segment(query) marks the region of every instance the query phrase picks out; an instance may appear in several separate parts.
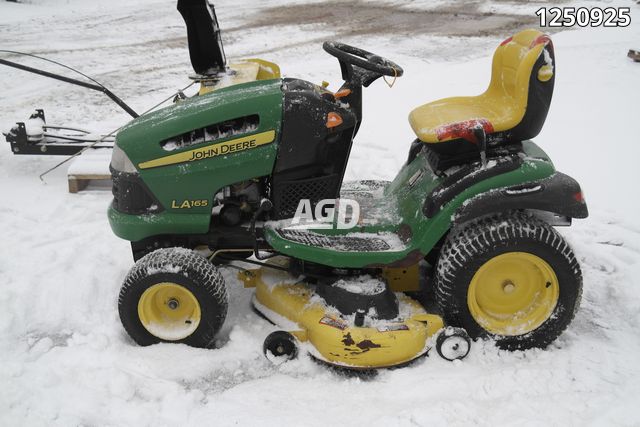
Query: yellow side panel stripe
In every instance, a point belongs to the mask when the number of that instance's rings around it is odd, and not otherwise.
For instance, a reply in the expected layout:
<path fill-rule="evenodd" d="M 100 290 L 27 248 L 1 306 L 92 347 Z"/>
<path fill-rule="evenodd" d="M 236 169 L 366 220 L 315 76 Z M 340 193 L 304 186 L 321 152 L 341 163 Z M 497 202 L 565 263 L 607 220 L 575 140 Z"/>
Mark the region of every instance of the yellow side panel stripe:
<path fill-rule="evenodd" d="M 270 130 L 264 132 L 210 145 L 187 151 L 155 159 L 143 162 L 138 165 L 140 169 L 145 169 L 187 162 L 202 160 L 208 158 L 229 154 L 245 150 L 268 144 L 273 142 L 275 138 L 275 130 Z"/>

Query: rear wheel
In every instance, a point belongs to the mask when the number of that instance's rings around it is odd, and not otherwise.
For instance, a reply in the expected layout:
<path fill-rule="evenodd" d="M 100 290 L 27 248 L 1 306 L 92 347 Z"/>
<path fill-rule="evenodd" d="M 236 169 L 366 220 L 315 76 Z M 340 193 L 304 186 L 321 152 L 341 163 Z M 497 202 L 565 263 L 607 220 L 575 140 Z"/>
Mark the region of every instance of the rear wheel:
<path fill-rule="evenodd" d="M 143 346 L 161 342 L 175 342 L 206 348 L 213 346 L 215 336 L 221 327 L 226 316 L 228 302 L 226 289 L 223 278 L 219 271 L 203 257 L 192 251 L 181 248 L 167 248 L 154 251 L 140 259 L 134 266 L 126 277 L 119 296 L 119 312 L 122 324 L 127 332 L 138 344 Z"/>
<path fill-rule="evenodd" d="M 495 338 L 499 347 L 512 350 L 536 347 L 543 348 L 555 340 L 570 323 L 578 307 L 582 289 L 581 271 L 573 252 L 564 239 L 549 225 L 535 218 L 520 214 L 481 219 L 454 231 L 443 246 L 437 267 L 435 286 L 438 305 L 442 309 L 447 324 L 461 326 L 473 337 L 489 336 Z"/>

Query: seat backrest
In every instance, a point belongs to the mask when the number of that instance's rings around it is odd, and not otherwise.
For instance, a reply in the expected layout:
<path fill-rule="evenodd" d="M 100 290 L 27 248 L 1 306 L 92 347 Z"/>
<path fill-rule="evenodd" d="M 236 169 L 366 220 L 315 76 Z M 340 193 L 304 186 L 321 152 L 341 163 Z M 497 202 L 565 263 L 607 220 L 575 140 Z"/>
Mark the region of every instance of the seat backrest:
<path fill-rule="evenodd" d="M 493 58 L 491 82 L 485 94 L 497 102 L 508 102 L 515 110 L 513 116 L 513 126 L 501 137 L 513 141 L 519 141 L 535 137 L 541 130 L 547 115 L 553 92 L 555 76 L 555 62 L 553 46 L 550 37 L 532 28 L 520 32 L 502 42 L 496 50 Z"/>

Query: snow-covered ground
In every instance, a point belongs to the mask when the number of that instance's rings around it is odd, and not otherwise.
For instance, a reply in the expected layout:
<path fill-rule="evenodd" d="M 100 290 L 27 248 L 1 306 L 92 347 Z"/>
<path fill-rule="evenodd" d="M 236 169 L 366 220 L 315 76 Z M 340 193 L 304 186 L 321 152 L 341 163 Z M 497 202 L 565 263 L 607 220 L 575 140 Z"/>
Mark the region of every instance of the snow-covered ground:
<path fill-rule="evenodd" d="M 107 190 L 68 194 L 64 167 L 40 182 L 37 175 L 57 163 L 61 158 L 12 156 L 7 145 L 0 149 L 0 400 L 0 425 L 382 425 L 640 425 L 637 407 L 640 390 L 640 222 L 637 218 L 640 147 L 637 134 L 640 65 L 625 58 L 628 48 L 640 48 L 639 5 L 622 0 L 617 3 L 580 2 L 589 5 L 619 5 L 633 8 L 631 28 L 583 29 L 554 34 L 557 68 L 556 90 L 546 127 L 536 141 L 552 156 L 558 168 L 582 182 L 592 216 L 561 231 L 575 248 L 585 276 L 582 306 L 570 328 L 548 350 L 506 353 L 487 343 L 476 343 L 468 359 L 453 364 L 431 356 L 400 370 L 384 371 L 372 379 L 342 376 L 303 357 L 277 368 L 261 356 L 262 340 L 274 328 L 250 311 L 251 291 L 243 289 L 231 269 L 223 270 L 233 301 L 217 350 L 202 350 L 179 345 L 136 346 L 124 333 L 117 316 L 116 299 L 121 282 L 132 263 L 128 244 L 110 232 L 105 213 L 111 196 Z M 406 119 L 409 109 L 442 96 L 479 93 L 489 81 L 491 50 L 519 26 L 487 31 L 484 37 L 462 37 L 390 28 L 389 33 L 349 33 L 309 19 L 298 25 L 296 13 L 287 17 L 288 24 L 254 26 L 267 8 L 277 7 L 284 15 L 294 2 L 243 0 L 217 3 L 229 57 L 258 56 L 278 62 L 286 75 L 339 84 L 338 63 L 322 51 L 320 40 L 335 36 L 393 59 L 404 67 L 405 75 L 390 89 L 379 81 L 365 91 L 364 122 L 349 163 L 348 178 L 391 179 L 404 160 L 413 136 Z M 85 2 L 77 0 L 34 0 L 26 4 L 0 2 L 0 48 L 39 53 L 75 66 L 104 82 L 140 111 L 186 85 L 190 70 L 182 21 L 172 0 Z M 109 131 L 128 119 L 103 96 L 3 67 L 0 71 L 0 125 L 4 131 L 38 107 L 44 107 L 49 121 Z M 467 10 L 511 12 L 529 19 L 542 3 L 466 1 Z M 426 11 L 454 6 L 457 1 L 413 1 L 358 2 L 354 11 L 380 7 Z"/>

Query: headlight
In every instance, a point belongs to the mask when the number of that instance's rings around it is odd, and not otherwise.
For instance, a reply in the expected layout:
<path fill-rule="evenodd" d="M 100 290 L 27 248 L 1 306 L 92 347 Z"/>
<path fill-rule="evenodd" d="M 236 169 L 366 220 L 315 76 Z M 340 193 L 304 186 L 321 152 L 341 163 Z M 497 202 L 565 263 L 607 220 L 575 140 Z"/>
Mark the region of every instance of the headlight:
<path fill-rule="evenodd" d="M 131 173 L 138 173 L 135 167 L 122 149 L 117 144 L 114 144 L 111 161 L 111 167 L 115 170 L 120 172 Z"/>

